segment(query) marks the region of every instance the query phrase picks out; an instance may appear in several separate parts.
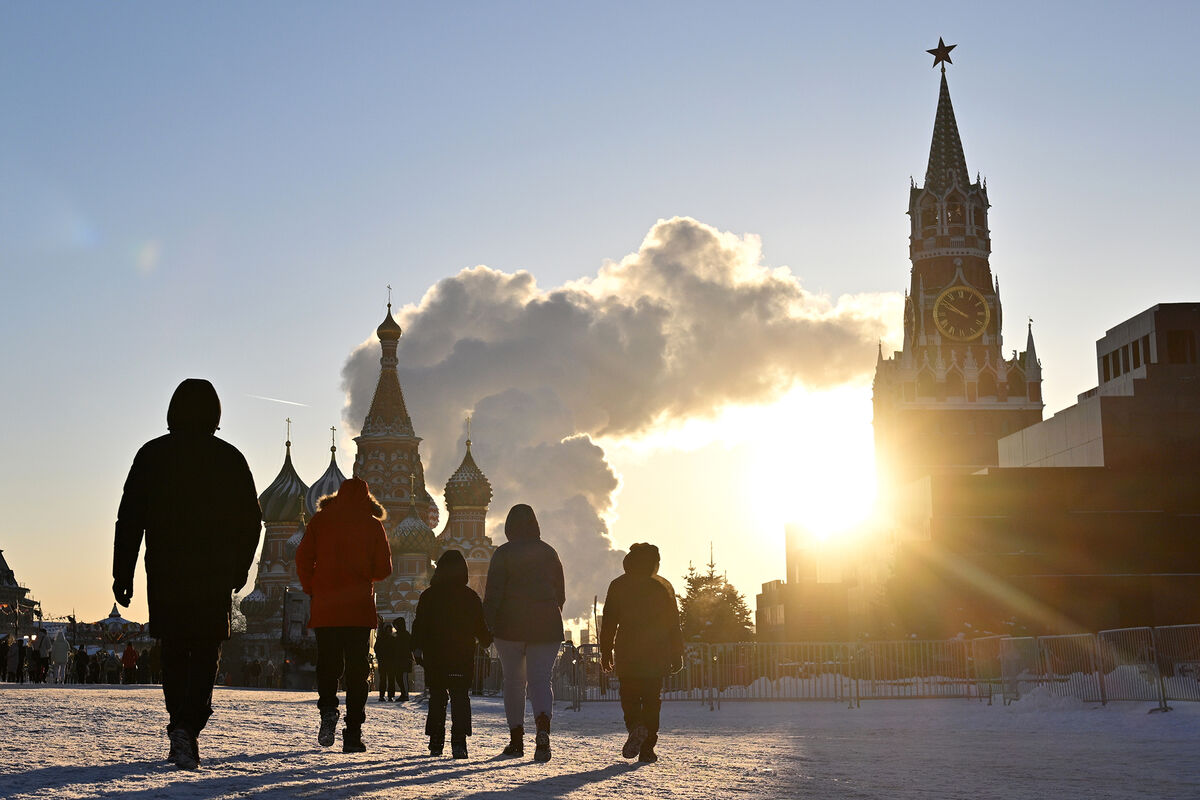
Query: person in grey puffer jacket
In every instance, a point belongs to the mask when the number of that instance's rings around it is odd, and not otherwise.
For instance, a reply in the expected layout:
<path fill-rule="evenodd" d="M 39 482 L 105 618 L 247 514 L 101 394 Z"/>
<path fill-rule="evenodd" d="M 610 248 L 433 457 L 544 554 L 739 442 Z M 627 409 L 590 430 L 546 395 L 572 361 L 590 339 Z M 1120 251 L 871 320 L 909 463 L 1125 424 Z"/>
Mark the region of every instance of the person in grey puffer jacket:
<path fill-rule="evenodd" d="M 505 710 L 511 739 L 503 755 L 523 756 L 524 717 L 527 691 L 533 710 L 537 732 L 534 759 L 540 761 L 550 761 L 549 734 L 553 700 L 551 673 L 564 634 L 562 612 L 565 601 L 565 585 L 561 563 L 555 549 L 542 540 L 536 516 L 529 505 L 519 504 L 512 507 L 505 521 L 505 534 L 508 541 L 496 550 L 489 566 L 483 604 L 486 623 L 493 636 L 503 669 Z"/>

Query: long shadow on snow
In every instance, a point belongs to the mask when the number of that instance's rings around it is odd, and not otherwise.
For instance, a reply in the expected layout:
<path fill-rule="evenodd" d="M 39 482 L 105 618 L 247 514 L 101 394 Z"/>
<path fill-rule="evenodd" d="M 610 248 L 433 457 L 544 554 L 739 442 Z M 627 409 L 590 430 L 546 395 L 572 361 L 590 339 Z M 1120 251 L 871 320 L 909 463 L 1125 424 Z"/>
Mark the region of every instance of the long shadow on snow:
<path fill-rule="evenodd" d="M 561 798 L 570 792 L 601 781 L 637 770 L 643 765 L 636 761 L 631 763 L 625 762 L 611 764 L 606 767 L 575 773 L 553 775 L 524 783 L 518 787 L 482 791 L 462 796 L 461 800 L 511 800 L 514 789 L 522 793 L 551 792 L 542 796 L 549 798 Z"/>
<path fill-rule="evenodd" d="M 289 769 L 256 773 L 211 774 L 204 768 L 197 772 L 176 771 L 177 778 L 166 786 L 160 785 L 132 791 L 125 787 L 108 791 L 98 788 L 97 796 L 118 796 L 132 800 L 144 800 L 161 797 L 174 786 L 211 797 L 233 794 L 251 794 L 256 798 L 353 797 L 363 793 L 375 793 L 389 789 L 428 785 L 493 771 L 514 768 L 531 762 L 483 763 L 476 767 L 438 769 L 439 763 L 423 758 L 413 757 L 411 766 L 396 768 L 406 762 L 389 759 L 371 762 L 341 761 L 325 765 L 313 764 Z M 229 759 L 229 766 L 234 767 L 239 759 Z"/>

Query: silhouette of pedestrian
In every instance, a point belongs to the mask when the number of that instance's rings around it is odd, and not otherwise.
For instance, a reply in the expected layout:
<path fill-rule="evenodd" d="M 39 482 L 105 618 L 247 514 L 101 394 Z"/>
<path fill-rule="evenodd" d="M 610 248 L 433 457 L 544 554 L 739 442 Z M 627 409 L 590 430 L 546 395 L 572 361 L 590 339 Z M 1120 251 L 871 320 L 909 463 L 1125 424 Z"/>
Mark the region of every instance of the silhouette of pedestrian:
<path fill-rule="evenodd" d="M 536 727 L 535 761 L 548 761 L 551 757 L 549 736 L 553 704 L 552 670 L 564 633 L 561 613 L 565 600 L 565 586 L 561 562 L 553 547 L 541 540 L 540 528 L 532 507 L 524 504 L 512 506 L 506 519 L 504 532 L 508 541 L 496 550 L 489 565 L 484 602 L 486 624 L 494 636 L 503 671 L 505 712 L 510 731 L 510 744 L 503 749 L 503 755 L 523 756 L 524 717 L 527 691 L 532 705 Z"/>
<path fill-rule="evenodd" d="M 422 659 L 429 696 L 428 712 L 425 730 L 431 755 L 441 755 L 444 749 L 447 701 L 451 709 L 451 750 L 455 759 L 468 757 L 466 737 L 471 735 L 471 706 L 468 692 L 473 678 L 476 644 L 487 646 L 493 639 L 485 624 L 482 604 L 478 596 L 468 585 L 468 571 L 465 559 L 458 549 L 449 549 L 440 557 L 429 588 L 422 593 L 418 602 L 412 633 L 412 651 Z"/>
<path fill-rule="evenodd" d="M 376 667 L 378 683 L 379 702 L 394 701 L 396 671 L 395 666 L 396 652 L 396 642 L 391 622 L 384 620 L 380 624 L 376 634 L 374 650 L 376 658 Z"/>
<path fill-rule="evenodd" d="M 170 760 L 184 770 L 199 766 L 198 737 L 212 713 L 211 702 L 221 643 L 230 636 L 231 595 L 245 585 L 260 540 L 261 518 L 253 478 L 244 458 L 236 448 L 215 436 L 222 412 L 216 391 L 206 379 L 187 379 L 176 388 L 167 411 L 168 434 L 147 442 L 136 455 L 126 481 L 116 523 L 113 568 L 115 601 L 128 608 L 138 555 L 144 535 L 150 634 L 160 639 L 164 697 L 169 716 Z"/>
<path fill-rule="evenodd" d="M 373 583 L 389 576 L 392 570 L 391 554 L 382 522 L 387 513 L 370 494 L 366 481 L 352 477 L 343 482 L 336 495 L 320 499 L 318 511 L 307 526 L 294 560 L 303 590 L 312 598 L 309 625 L 316 631 L 318 703 L 321 719 L 317 742 L 323 747 L 333 745 L 338 718 L 338 681 L 345 673 L 346 713 L 342 752 L 365 752 L 361 731 L 365 716 L 369 672 L 368 651 L 377 616 Z"/>
<path fill-rule="evenodd" d="M 607 671 L 615 669 L 619 678 L 619 692 L 628 737 L 622 749 L 622 756 L 645 762 L 658 761 L 654 748 L 658 738 L 663 677 L 682 668 L 683 642 L 674 590 L 669 582 L 657 574 L 660 558 L 659 549 L 650 543 L 633 544 L 623 562 L 625 573 L 611 582 L 606 597 L 600 635 L 602 669 Z"/>
<path fill-rule="evenodd" d="M 399 616 L 393 623 L 395 634 L 395 652 L 396 656 L 394 665 L 396 678 L 396 682 L 401 693 L 400 701 L 409 701 L 410 682 L 413 669 L 413 659 L 411 645 L 411 637 L 404 618 Z"/>

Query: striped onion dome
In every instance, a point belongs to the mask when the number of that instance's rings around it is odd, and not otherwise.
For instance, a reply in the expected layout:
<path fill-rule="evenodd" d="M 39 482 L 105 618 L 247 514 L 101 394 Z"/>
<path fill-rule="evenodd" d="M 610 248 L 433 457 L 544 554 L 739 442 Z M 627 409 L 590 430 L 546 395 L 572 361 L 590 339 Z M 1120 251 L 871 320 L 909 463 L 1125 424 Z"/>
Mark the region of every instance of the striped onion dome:
<path fill-rule="evenodd" d="M 336 446 L 331 446 L 331 460 L 328 468 L 314 483 L 307 491 L 305 503 L 307 512 L 309 518 L 316 514 L 318 502 L 322 497 L 336 494 L 346 478 L 338 467 L 336 460 Z"/>
<path fill-rule="evenodd" d="M 239 606 L 243 614 L 248 618 L 258 618 L 267 616 L 270 604 L 269 600 L 261 588 L 256 587 L 250 594 L 243 598 Z"/>
<path fill-rule="evenodd" d="M 406 554 L 425 554 L 431 558 L 435 557 L 439 548 L 435 535 L 430 527 L 421 517 L 418 511 L 414 501 L 410 505 L 408 514 L 393 529 L 389 535 L 389 542 L 393 555 Z"/>
<path fill-rule="evenodd" d="M 294 522 L 300 519 L 302 506 L 308 487 L 299 477 L 292 463 L 290 449 L 291 442 L 287 440 L 285 461 L 279 473 L 275 479 L 259 497 L 259 501 L 264 523 Z"/>
<path fill-rule="evenodd" d="M 466 452 L 462 462 L 448 481 L 445 488 L 445 499 L 449 509 L 465 506 L 487 507 L 492 497 L 492 490 L 489 481 L 473 459 L 471 451 L 471 442 L 469 438 L 466 443 Z"/>

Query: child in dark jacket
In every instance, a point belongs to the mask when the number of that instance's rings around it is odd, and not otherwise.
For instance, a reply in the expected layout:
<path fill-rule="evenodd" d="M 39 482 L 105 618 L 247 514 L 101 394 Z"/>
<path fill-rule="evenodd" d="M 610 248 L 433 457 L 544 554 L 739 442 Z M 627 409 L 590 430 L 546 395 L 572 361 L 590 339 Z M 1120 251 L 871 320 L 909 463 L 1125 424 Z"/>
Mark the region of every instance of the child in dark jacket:
<path fill-rule="evenodd" d="M 667 580 L 657 575 L 660 559 L 658 548 L 650 543 L 633 544 L 623 562 L 625 573 L 611 582 L 605 601 L 600 638 L 602 669 L 616 671 L 620 685 L 619 693 L 628 737 L 622 749 L 624 758 L 636 757 L 642 762 L 658 761 L 654 749 L 658 736 L 663 678 L 682 668 L 683 642 L 674 590 Z"/>
<path fill-rule="evenodd" d="M 453 758 L 467 758 L 466 736 L 471 735 L 471 710 L 468 692 L 473 677 L 476 642 L 485 647 L 492 643 L 492 637 L 484 621 L 482 601 L 468 585 L 468 573 L 465 559 L 460 551 L 451 548 L 440 557 L 430 586 L 420 595 L 411 636 L 411 645 L 414 658 L 423 664 L 429 699 L 426 727 L 431 755 L 441 755 L 444 749 L 447 701 L 451 709 L 451 748 Z"/>

